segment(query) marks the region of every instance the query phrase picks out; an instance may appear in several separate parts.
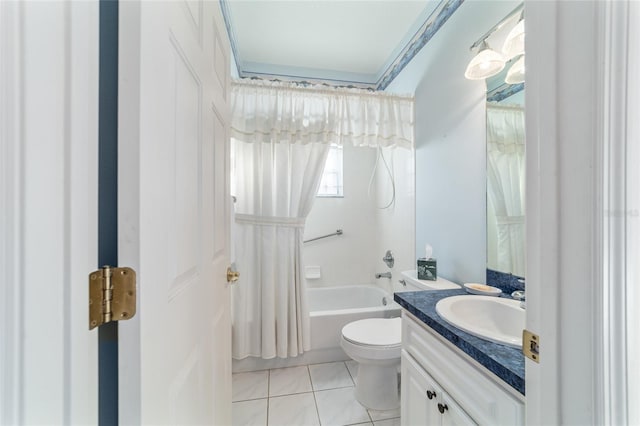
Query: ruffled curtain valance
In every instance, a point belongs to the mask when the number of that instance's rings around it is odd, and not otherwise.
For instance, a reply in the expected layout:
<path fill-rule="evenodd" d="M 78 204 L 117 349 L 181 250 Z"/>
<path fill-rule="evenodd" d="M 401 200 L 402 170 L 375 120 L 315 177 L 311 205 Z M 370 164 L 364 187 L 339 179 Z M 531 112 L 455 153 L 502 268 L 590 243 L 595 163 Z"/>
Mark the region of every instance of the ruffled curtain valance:
<path fill-rule="evenodd" d="M 331 88 L 323 86 L 302 87 L 294 83 L 243 80 L 232 83 L 231 92 L 231 137 L 246 142 L 271 142 L 275 141 L 293 143 L 333 143 L 341 145 L 349 141 L 355 146 L 414 148 L 414 98 L 407 96 L 400 96 L 379 92 L 371 92 L 360 89 Z"/>

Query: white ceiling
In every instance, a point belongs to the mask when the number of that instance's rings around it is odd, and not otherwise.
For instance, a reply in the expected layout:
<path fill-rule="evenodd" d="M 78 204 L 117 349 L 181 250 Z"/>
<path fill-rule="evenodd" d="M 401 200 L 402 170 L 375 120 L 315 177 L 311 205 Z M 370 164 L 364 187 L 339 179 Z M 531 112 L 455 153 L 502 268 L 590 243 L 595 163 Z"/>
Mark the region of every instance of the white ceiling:
<path fill-rule="evenodd" d="M 318 81 L 378 88 L 408 55 L 415 55 L 415 44 L 426 31 L 434 33 L 434 21 L 440 24 L 444 13 L 446 19 L 460 4 L 462 0 L 297 0 L 293 1 L 253 0 L 224 0 L 222 5 L 240 77 L 256 76 L 294 80 Z"/>

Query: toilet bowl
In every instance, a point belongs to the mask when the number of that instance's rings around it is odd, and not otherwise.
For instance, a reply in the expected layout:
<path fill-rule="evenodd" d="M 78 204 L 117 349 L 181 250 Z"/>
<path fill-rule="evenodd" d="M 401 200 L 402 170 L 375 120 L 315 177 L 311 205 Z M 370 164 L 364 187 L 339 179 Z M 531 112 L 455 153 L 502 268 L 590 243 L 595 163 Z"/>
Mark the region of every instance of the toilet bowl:
<path fill-rule="evenodd" d="M 355 321 L 344 326 L 342 330 L 341 346 L 349 357 L 358 362 L 358 371 L 355 394 L 357 400 L 366 407 L 377 410 L 388 410 L 397 408 L 400 404 L 398 388 L 398 368 L 400 363 L 401 347 L 401 317 L 388 319 L 372 318 Z"/>
<path fill-rule="evenodd" d="M 396 409 L 400 404 L 398 388 L 398 369 L 400 364 L 401 344 L 401 318 L 382 319 L 378 318 L 371 318 L 351 322 L 342 328 L 341 346 L 349 357 L 358 362 L 359 366 L 355 393 L 358 401 L 363 405 L 369 408 L 379 410 Z M 401 272 L 402 278 L 397 283 L 398 288 L 394 287 L 395 292 L 440 290 L 460 288 L 460 286 L 441 277 L 434 281 L 418 280 L 416 270 L 410 270 Z"/>

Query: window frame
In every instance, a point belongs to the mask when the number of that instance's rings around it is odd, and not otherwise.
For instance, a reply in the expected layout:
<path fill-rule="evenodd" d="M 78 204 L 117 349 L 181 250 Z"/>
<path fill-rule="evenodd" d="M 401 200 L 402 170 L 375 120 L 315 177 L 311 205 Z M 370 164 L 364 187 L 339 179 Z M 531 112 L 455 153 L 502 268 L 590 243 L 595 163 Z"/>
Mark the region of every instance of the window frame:
<path fill-rule="evenodd" d="M 316 197 L 321 198 L 344 198 L 344 150 L 342 145 L 332 143 L 330 146 L 330 150 L 327 156 L 323 170 L 321 180 L 316 193 Z M 325 176 L 329 173 L 336 175 L 336 189 L 335 193 L 320 193 L 323 187 L 321 183 L 325 180 Z M 335 162 L 340 164 L 336 164 L 335 170 L 327 171 L 327 168 L 330 164 L 333 152 L 337 153 L 338 157 Z"/>

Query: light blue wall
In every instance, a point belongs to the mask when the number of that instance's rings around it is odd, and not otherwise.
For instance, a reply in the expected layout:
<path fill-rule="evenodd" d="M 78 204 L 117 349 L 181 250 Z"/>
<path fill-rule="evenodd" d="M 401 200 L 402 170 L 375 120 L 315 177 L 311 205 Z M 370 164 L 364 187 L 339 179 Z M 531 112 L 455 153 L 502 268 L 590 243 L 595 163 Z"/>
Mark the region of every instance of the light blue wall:
<path fill-rule="evenodd" d="M 236 59 L 234 54 L 233 49 L 229 49 L 230 53 L 230 74 L 232 79 L 239 79 L 239 74 L 236 62 Z"/>
<path fill-rule="evenodd" d="M 487 2 L 467 0 L 386 90 L 395 93 L 415 93 L 416 103 L 415 133 L 416 139 L 416 256 L 423 256 L 425 243 L 432 244 L 438 263 L 438 274 L 456 282 L 485 282 L 486 254 L 486 159 L 485 136 L 485 101 L 486 89 L 484 81 L 471 81 L 464 78 L 466 65 L 473 55 L 468 47 L 480 36 L 510 12 L 519 3 L 514 1 Z"/>

